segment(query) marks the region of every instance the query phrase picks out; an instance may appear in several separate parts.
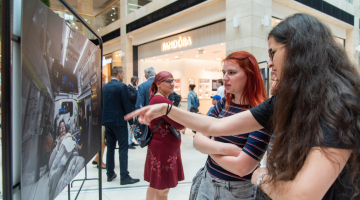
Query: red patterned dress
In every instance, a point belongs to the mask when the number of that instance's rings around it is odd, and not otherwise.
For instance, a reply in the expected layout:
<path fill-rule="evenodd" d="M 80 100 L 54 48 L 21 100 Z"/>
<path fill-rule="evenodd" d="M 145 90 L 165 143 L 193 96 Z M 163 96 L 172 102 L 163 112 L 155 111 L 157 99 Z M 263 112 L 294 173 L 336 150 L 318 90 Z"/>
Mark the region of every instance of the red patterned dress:
<path fill-rule="evenodd" d="M 173 188 L 177 186 L 178 182 L 184 180 L 184 176 L 180 150 L 181 138 L 179 139 L 172 133 L 168 126 L 170 124 L 175 128 L 180 130 L 185 127 L 177 123 L 168 117 L 164 116 L 154 119 L 150 124 L 150 131 L 154 130 L 155 128 L 162 118 L 164 118 L 162 123 L 153 135 L 153 137 L 148 147 L 147 155 L 145 165 L 144 180 L 150 182 L 150 187 L 161 190 L 169 188 Z M 149 105 L 157 104 L 162 103 L 166 103 L 173 104 L 170 100 L 162 96 L 156 95 L 150 100 Z"/>

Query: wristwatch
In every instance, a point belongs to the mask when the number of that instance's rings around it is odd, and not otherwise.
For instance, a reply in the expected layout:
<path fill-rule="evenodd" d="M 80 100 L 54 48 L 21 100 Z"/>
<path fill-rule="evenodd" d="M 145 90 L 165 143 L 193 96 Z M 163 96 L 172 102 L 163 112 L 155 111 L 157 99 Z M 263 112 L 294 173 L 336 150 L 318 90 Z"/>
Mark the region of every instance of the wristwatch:
<path fill-rule="evenodd" d="M 260 185 L 262 180 L 265 175 L 269 175 L 267 174 L 262 174 L 258 179 L 256 185 L 259 186 Z"/>

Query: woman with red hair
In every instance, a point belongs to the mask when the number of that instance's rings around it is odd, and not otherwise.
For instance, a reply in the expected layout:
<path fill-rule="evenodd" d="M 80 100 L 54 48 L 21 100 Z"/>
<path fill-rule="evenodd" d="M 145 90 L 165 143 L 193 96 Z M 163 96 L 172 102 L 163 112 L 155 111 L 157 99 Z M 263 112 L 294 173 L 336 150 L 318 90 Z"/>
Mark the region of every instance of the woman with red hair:
<path fill-rule="evenodd" d="M 194 142 L 194 147 L 204 154 L 209 154 L 208 158 L 205 165 L 205 175 L 200 185 L 196 199 L 200 200 L 205 199 L 209 200 L 214 199 L 255 199 L 256 186 L 251 183 L 252 172 L 256 169 L 262 157 L 266 150 L 270 137 L 264 130 L 258 130 L 247 134 L 231 136 L 214 137 L 210 139 L 209 137 L 200 133 L 195 135 Z M 253 108 L 267 99 L 266 91 L 256 59 L 252 54 L 244 51 L 240 51 L 229 54 L 223 61 L 223 78 L 225 90 L 225 97 L 220 100 L 211 110 L 209 116 L 217 118 L 224 118 Z M 236 174 L 230 172 L 221 167 L 224 165 L 231 165 Z"/>
<path fill-rule="evenodd" d="M 184 176 L 180 150 L 181 138 L 178 139 L 169 128 L 170 125 L 179 130 L 185 127 L 175 122 L 165 115 L 152 120 L 149 126 L 151 132 L 155 129 L 162 119 L 164 119 L 153 135 L 148 147 L 145 165 L 144 180 L 150 182 L 150 184 L 147 191 L 146 200 L 166 200 L 170 188 L 176 187 L 179 181 L 184 180 Z M 168 98 L 169 95 L 173 93 L 174 87 L 174 79 L 171 73 L 165 71 L 161 71 L 163 72 L 157 73 L 149 91 L 149 97 L 150 101 L 148 105 L 152 105 L 162 103 L 173 104 Z"/>

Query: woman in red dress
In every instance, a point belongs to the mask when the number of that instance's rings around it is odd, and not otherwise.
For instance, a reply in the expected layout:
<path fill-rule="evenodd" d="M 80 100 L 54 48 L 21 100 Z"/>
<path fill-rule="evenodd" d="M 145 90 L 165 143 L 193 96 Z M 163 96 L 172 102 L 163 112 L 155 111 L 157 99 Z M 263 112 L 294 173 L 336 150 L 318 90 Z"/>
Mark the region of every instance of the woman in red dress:
<path fill-rule="evenodd" d="M 144 180 L 150 182 L 147 192 L 146 200 L 166 200 L 170 188 L 173 188 L 177 186 L 178 182 L 184 180 L 184 176 L 180 150 L 181 138 L 178 139 L 168 127 L 170 125 L 179 130 L 185 127 L 175 122 L 166 116 L 162 116 L 151 121 L 150 126 L 149 124 L 150 131 L 153 131 L 160 121 L 164 119 L 162 123 L 153 135 L 151 142 L 149 143 L 145 165 Z M 161 103 L 167 103 L 173 105 L 173 104 L 168 98 L 169 94 L 173 93 L 174 87 L 174 80 L 172 74 L 166 71 L 162 71 L 156 75 L 149 91 L 150 105 Z"/>

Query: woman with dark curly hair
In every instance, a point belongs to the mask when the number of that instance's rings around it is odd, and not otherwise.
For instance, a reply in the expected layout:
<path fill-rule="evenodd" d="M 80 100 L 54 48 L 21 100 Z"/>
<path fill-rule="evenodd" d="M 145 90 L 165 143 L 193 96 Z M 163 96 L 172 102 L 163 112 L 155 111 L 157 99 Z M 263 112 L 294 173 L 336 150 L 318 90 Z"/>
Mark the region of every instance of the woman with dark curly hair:
<path fill-rule="evenodd" d="M 277 25 L 269 34 L 268 41 L 270 62 L 268 66 L 275 72 L 278 82 L 275 91 L 275 95 L 258 106 L 244 112 L 222 119 L 217 119 L 191 113 L 174 108 L 167 114 L 170 118 L 192 129 L 213 136 L 219 136 L 244 134 L 264 127 L 275 135 L 272 148 L 268 155 L 267 168 L 259 168 L 253 173 L 252 182 L 258 185 L 271 199 L 302 199 L 306 200 L 323 199 L 359 199 L 360 173 L 360 77 L 353 63 L 347 55 L 344 48 L 336 42 L 329 28 L 316 18 L 306 14 L 295 14 Z M 167 104 L 158 104 L 153 106 L 146 107 L 132 113 L 127 118 L 138 115 L 141 122 L 148 123 L 152 118 L 165 114 Z M 230 158 L 225 156 L 223 167 L 232 173 L 234 166 L 225 162 Z"/>

